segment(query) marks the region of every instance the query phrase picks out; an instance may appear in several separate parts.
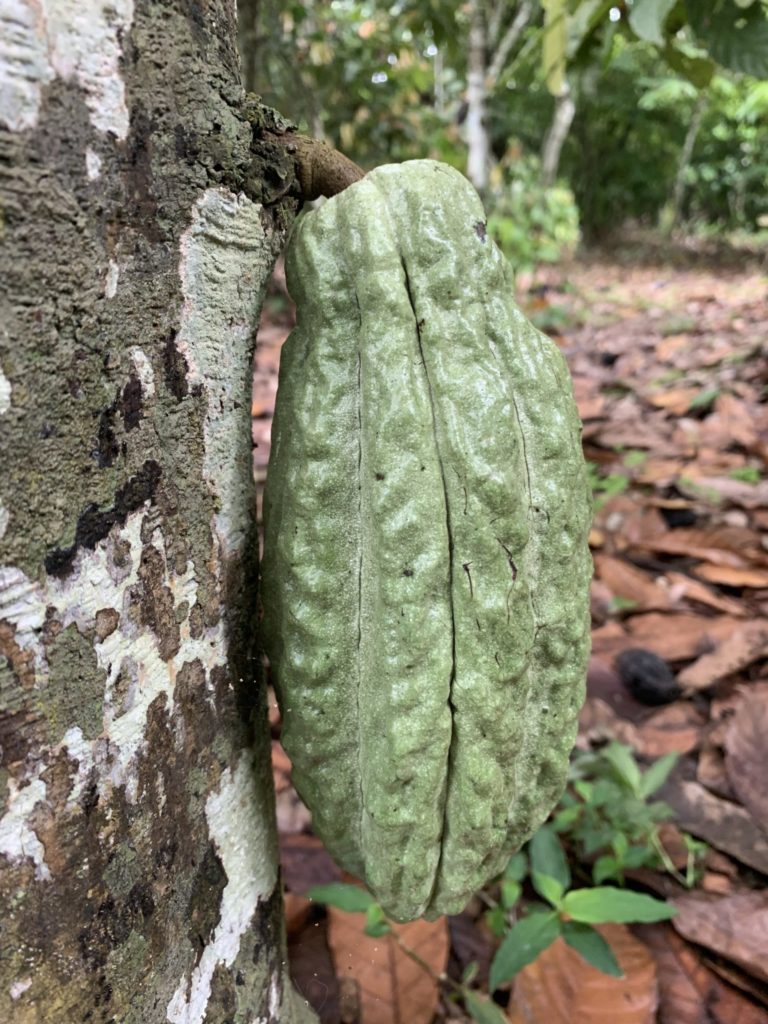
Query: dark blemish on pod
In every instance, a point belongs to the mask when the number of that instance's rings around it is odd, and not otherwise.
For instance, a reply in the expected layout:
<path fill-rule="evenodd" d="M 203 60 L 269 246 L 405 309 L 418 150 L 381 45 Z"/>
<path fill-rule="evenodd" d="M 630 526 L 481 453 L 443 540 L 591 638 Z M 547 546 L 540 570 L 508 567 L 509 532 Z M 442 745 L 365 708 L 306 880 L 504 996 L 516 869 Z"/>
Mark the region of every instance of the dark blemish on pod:
<path fill-rule="evenodd" d="M 406 568 L 405 570 L 404 568 L 402 575 L 406 577 L 412 577 L 414 574 L 412 569 Z"/>
<path fill-rule="evenodd" d="M 470 570 L 471 563 L 463 563 L 462 567 L 468 578 L 471 598 L 473 599 L 474 595 L 473 590 L 473 585 Z"/>
<path fill-rule="evenodd" d="M 385 479 L 385 475 L 379 472 L 375 472 L 375 479 L 378 481 L 382 481 Z"/>
<path fill-rule="evenodd" d="M 474 229 L 476 234 L 481 241 L 485 242 L 487 238 L 487 222 L 477 221 L 474 225 Z"/>

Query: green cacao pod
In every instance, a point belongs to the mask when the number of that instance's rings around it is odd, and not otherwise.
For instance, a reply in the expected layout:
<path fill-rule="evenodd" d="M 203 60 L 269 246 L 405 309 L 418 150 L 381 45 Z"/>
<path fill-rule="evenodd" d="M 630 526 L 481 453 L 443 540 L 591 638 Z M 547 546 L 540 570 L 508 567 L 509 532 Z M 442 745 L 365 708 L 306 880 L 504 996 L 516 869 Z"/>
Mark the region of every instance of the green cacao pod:
<path fill-rule="evenodd" d="M 528 322 L 516 306 L 504 258 L 486 234 L 483 208 L 471 185 L 455 170 L 430 160 L 383 166 L 297 222 L 286 256 L 288 286 L 297 306 L 297 325 L 283 348 L 264 507 L 263 599 L 266 643 L 283 717 L 283 737 L 298 792 L 312 811 L 314 827 L 338 862 L 362 879 L 396 920 L 457 912 L 544 820 L 562 791 L 583 693 L 589 642 L 588 602 L 590 501 L 568 368 L 555 345 Z"/>

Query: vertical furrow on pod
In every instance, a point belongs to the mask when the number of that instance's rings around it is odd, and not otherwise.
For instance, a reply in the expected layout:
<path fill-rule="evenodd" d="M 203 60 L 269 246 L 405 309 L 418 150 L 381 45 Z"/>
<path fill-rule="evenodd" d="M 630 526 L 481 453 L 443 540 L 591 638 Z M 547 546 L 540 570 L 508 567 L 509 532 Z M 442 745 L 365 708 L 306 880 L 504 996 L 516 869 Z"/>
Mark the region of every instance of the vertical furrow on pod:
<path fill-rule="evenodd" d="M 505 367 L 488 348 L 486 296 L 504 285 L 501 256 L 485 238 L 482 206 L 456 173 L 437 167 L 433 182 L 425 176 L 405 194 L 391 177 L 385 183 L 409 280 L 425 366 L 432 388 L 438 448 L 441 454 L 451 524 L 452 598 L 455 627 L 455 677 L 452 690 L 454 731 L 448 773 L 448 788 L 441 857 L 430 913 L 461 907 L 479 874 L 489 875 L 503 866 L 510 803 L 515 800 L 516 758 L 523 741 L 529 651 L 533 641 L 533 623 L 527 563 L 528 540 L 526 478 L 522 440 L 513 415 Z"/>
<path fill-rule="evenodd" d="M 492 324 L 498 324 L 506 314 L 516 340 L 514 349 L 493 329 L 493 342 L 503 354 L 515 403 L 515 414 L 524 435 L 530 484 L 529 515 L 536 583 L 533 603 L 535 622 L 526 734 L 519 754 L 522 785 L 518 800 L 510 809 L 509 843 L 518 847 L 543 820 L 565 785 L 569 754 L 576 736 L 578 710 L 583 702 L 589 643 L 589 602 L 590 556 L 587 544 L 591 505 L 581 449 L 580 425 L 565 361 L 554 343 L 535 329 L 515 306 L 510 293 L 501 292 L 491 300 Z"/>
<path fill-rule="evenodd" d="M 359 458 L 357 341 L 359 333 L 359 313 L 343 262 L 337 257 L 336 209 L 330 204 L 307 221 L 299 222 L 288 255 L 286 269 L 289 290 L 297 302 L 298 324 L 283 347 L 264 510 L 265 530 L 264 588 L 265 633 L 271 640 L 270 652 L 283 716 L 283 743 L 293 762 L 293 781 L 303 800 L 312 808 L 316 827 L 333 854 L 353 871 L 364 874 L 360 837 L 362 810 L 360 759 L 358 615 L 361 537 L 358 490 L 351 483 L 357 478 Z"/>
<path fill-rule="evenodd" d="M 366 179 L 355 186 L 369 216 L 347 227 L 347 268 L 360 305 L 361 411 L 361 519 L 362 541 L 361 592 L 361 746 L 363 757 L 363 805 L 362 838 L 369 884 L 396 917 L 409 918 L 420 915 L 427 905 L 439 859 L 451 725 L 448 702 L 452 664 L 452 637 L 446 516 L 428 386 L 418 355 L 415 324 L 402 273 L 395 232 L 380 191 Z"/>

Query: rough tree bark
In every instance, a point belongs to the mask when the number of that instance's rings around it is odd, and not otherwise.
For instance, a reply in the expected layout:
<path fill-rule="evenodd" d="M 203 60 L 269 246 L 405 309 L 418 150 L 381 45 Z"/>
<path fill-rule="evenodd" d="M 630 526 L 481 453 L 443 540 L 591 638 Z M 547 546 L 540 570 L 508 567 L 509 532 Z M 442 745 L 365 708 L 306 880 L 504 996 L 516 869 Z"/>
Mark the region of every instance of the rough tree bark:
<path fill-rule="evenodd" d="M 253 660 L 256 552 L 250 465 L 250 384 L 253 341 L 263 290 L 299 201 L 292 161 L 261 129 L 274 126 L 267 112 L 245 101 L 238 71 L 235 0 L 0 0 L 0 441 L 3 461 L 0 476 L 0 906 L 0 1020 L 14 1024 L 213 1024 L 299 1021 L 308 1013 L 287 978 L 264 701 Z"/>

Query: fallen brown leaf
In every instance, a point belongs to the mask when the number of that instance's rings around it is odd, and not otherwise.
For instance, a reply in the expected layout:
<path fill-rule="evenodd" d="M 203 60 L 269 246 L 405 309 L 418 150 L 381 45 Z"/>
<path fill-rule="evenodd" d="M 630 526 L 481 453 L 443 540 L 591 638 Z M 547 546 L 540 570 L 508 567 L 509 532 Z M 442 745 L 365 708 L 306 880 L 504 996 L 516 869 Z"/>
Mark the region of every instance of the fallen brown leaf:
<path fill-rule="evenodd" d="M 768 835 L 768 789 L 766 785 L 768 760 L 768 684 L 744 687 L 744 698 L 730 722 L 725 739 L 727 775 L 734 790 L 743 804 L 751 813 L 756 821 Z"/>
<path fill-rule="evenodd" d="M 668 591 L 646 573 L 630 564 L 624 560 L 607 555 L 597 554 L 594 559 L 596 575 L 607 585 L 615 597 L 633 602 L 635 608 L 642 611 L 665 609 L 671 605 Z"/>
<path fill-rule="evenodd" d="M 764 873 L 768 873 L 768 840 L 752 819 L 750 813 L 742 807 L 713 795 L 697 782 L 675 780 L 674 775 L 661 792 L 661 796 L 674 809 L 678 826 L 703 839 L 742 862 Z"/>
<path fill-rule="evenodd" d="M 761 588 L 768 587 L 768 571 L 764 569 L 724 566 L 710 563 L 706 563 L 695 566 L 693 571 L 702 579 L 722 585 L 733 587 Z"/>
<path fill-rule="evenodd" d="M 676 933 L 670 924 L 635 925 L 632 930 L 644 943 L 651 952 L 657 965 L 659 988 L 659 1024 L 765 1024 L 765 1013 L 718 978 L 702 961 L 695 949 Z"/>
<path fill-rule="evenodd" d="M 665 615 L 656 612 L 632 616 L 626 624 L 631 636 L 631 645 L 647 648 L 670 662 L 683 661 L 695 657 L 715 648 L 720 641 L 730 635 L 734 629 L 742 624 L 741 620 L 723 616 L 714 618 L 683 613 Z"/>
<path fill-rule="evenodd" d="M 346 913 L 329 906 L 328 911 L 329 922 L 328 939 L 338 976 L 355 978 L 359 986 L 362 1020 L 367 1024 L 390 1024 L 394 1021 L 406 1021 L 410 1024 L 431 1024 L 439 996 L 437 985 L 425 970 L 406 955 L 391 934 L 374 939 L 364 934 L 365 914 Z M 432 922 L 418 920 L 407 924 L 394 926 L 403 944 L 409 947 L 438 974 L 444 970 L 448 954 L 449 942 L 446 918 L 442 917 Z"/>
<path fill-rule="evenodd" d="M 729 636 L 721 641 L 712 653 L 704 654 L 694 663 L 679 673 L 678 680 L 682 686 L 691 690 L 704 689 L 751 664 L 768 653 L 768 622 L 759 619 L 740 623 L 731 631 Z"/>
<path fill-rule="evenodd" d="M 672 571 L 668 571 L 665 576 L 669 584 L 669 592 L 671 601 L 675 605 L 683 599 L 710 607 L 735 617 L 743 617 L 748 613 L 743 605 L 737 600 L 720 595 L 701 583 L 682 573 Z"/>
<path fill-rule="evenodd" d="M 624 978 L 612 978 L 586 963 L 578 953 L 559 939 L 516 976 L 513 991 L 513 1001 L 508 1013 L 513 1024 L 636 1024 L 653 1024 L 658 1004 L 658 990 L 655 963 L 645 947 L 623 925 L 609 924 L 596 927 L 609 943 L 624 973 Z"/>
<path fill-rule="evenodd" d="M 768 961 L 765 954 L 768 949 L 768 892 L 749 891 L 717 899 L 692 894 L 677 898 L 673 901 L 678 911 L 671 922 L 678 933 L 732 961 L 757 978 L 768 982 Z"/>
<path fill-rule="evenodd" d="M 669 554 L 676 554 L 714 564 L 745 568 L 752 562 L 756 561 L 762 564 L 768 563 L 768 553 L 761 547 L 759 535 L 745 527 L 722 527 L 715 529 L 704 529 L 693 527 L 670 530 L 663 534 L 651 534 L 638 541 L 638 545 L 648 550 Z"/>
<path fill-rule="evenodd" d="M 310 924 L 295 935 L 288 935 L 288 957 L 291 979 L 300 997 L 307 1001 L 315 1012 L 321 1024 L 339 1024 L 341 1017 L 339 998 L 339 985 L 334 966 L 327 944 L 327 920 L 323 918 Z"/>
<path fill-rule="evenodd" d="M 681 416 L 689 410 L 693 401 L 700 395 L 702 389 L 698 387 L 682 387 L 644 396 L 646 401 L 657 408 L 661 408 L 670 412 L 676 416 Z"/>
<path fill-rule="evenodd" d="M 342 872 L 335 863 L 319 838 L 305 833 L 291 834 L 280 833 L 279 838 L 281 871 L 286 887 L 294 893 L 303 894 L 313 886 L 339 880 Z"/>
<path fill-rule="evenodd" d="M 693 751 L 700 744 L 705 723 L 704 716 L 688 702 L 677 701 L 652 713 L 637 728 L 635 750 L 647 758 L 657 758 L 670 753 L 684 754 Z"/>

